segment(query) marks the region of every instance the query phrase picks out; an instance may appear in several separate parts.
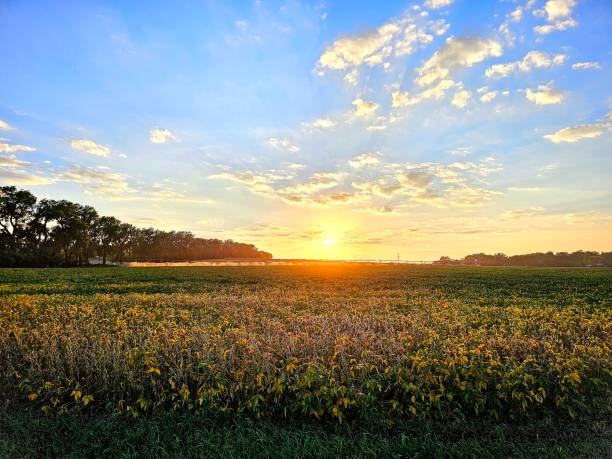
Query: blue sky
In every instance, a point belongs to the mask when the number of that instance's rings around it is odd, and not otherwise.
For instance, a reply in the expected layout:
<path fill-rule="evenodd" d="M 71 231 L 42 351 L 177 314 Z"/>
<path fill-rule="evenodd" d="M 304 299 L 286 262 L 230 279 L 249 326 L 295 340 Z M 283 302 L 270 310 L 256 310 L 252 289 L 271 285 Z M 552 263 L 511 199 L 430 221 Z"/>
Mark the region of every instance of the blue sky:
<path fill-rule="evenodd" d="M 101 212 L 141 226 L 194 231 L 199 235 L 252 242 L 280 257 L 393 258 L 429 259 L 483 250 L 511 253 L 540 250 L 612 249 L 611 110 L 612 5 L 606 0 L 502 0 L 498 1 L 428 0 L 422 2 L 260 1 L 136 2 L 0 1 L 0 133 L 0 183 L 28 188 L 40 197 L 65 198 L 95 206 Z"/>

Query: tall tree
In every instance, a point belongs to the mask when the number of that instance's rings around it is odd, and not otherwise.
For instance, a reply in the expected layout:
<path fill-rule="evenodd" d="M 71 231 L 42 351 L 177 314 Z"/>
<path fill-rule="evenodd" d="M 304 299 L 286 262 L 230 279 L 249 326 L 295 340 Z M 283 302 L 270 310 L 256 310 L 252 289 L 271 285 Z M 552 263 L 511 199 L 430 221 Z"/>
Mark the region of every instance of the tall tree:
<path fill-rule="evenodd" d="M 27 190 L 18 190 L 13 186 L 0 187 L 0 230 L 4 236 L 16 243 L 21 239 L 25 238 L 30 223 L 34 216 L 37 198 Z"/>
<path fill-rule="evenodd" d="M 55 202 L 55 209 L 56 225 L 53 229 L 52 235 L 54 239 L 61 247 L 64 259 L 64 263 L 67 267 L 70 263 L 71 257 L 77 242 L 80 229 L 80 224 L 77 212 L 77 204 L 64 200 Z"/>
<path fill-rule="evenodd" d="M 117 246 L 120 241 L 120 232 L 121 222 L 117 218 L 110 216 L 104 216 L 99 219 L 95 234 L 98 248 L 103 261 L 103 265 L 107 265 L 107 257 Z"/>
<path fill-rule="evenodd" d="M 84 260 L 88 260 L 95 252 L 95 235 L 98 218 L 98 213 L 93 207 L 76 204 L 77 229 L 75 246 L 76 245 L 78 256 L 78 265 L 82 266 Z"/>

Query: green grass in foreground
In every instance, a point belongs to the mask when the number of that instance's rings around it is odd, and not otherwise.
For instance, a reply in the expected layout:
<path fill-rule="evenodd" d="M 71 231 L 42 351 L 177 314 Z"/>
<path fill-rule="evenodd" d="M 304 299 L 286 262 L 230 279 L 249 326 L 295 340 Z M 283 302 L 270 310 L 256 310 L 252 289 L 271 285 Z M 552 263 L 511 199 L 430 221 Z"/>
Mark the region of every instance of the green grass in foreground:
<path fill-rule="evenodd" d="M 368 427 L 345 427 L 307 423 L 276 423 L 245 418 L 224 419 L 203 417 L 187 413 L 165 413 L 134 419 L 119 416 L 94 418 L 43 416 L 26 411 L 18 413 L 0 412 L 0 458 L 50 457 L 108 457 L 117 458 L 140 457 L 246 457 L 250 458 L 349 457 L 509 457 L 592 458 L 612 456 L 612 437 L 609 431 L 595 425 L 552 425 L 535 422 L 526 425 L 447 423 L 407 423 L 392 429 Z"/>

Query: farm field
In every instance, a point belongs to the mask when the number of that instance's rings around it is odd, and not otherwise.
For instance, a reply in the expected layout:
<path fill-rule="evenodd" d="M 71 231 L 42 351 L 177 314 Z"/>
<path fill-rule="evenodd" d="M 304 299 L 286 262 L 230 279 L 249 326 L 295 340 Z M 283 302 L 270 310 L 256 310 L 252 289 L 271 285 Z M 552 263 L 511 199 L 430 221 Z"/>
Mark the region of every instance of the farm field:
<path fill-rule="evenodd" d="M 309 456 L 370 455 L 413 455 L 606 456 L 611 454 L 609 417 L 611 412 L 612 269 L 539 269 L 337 264 L 313 266 L 55 269 L 0 269 L 0 395 L 3 404 L 0 419 L 0 447 L 7 456 L 80 454 L 65 445 L 82 448 L 81 455 L 113 455 L 113 441 L 131 442 L 133 456 L 174 454 L 205 456 L 211 448 L 228 448 L 228 455 L 273 456 L 272 451 L 309 451 Z M 170 426 L 182 426 L 183 437 Z"/>

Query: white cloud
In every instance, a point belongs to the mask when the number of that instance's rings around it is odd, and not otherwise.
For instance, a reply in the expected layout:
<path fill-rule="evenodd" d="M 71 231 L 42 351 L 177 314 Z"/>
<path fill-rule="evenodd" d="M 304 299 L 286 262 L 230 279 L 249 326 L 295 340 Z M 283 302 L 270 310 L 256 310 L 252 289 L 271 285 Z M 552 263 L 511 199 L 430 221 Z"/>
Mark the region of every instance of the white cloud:
<path fill-rule="evenodd" d="M 601 68 L 600 64 L 596 62 L 580 62 L 572 65 L 572 69 L 577 70 L 600 69 Z"/>
<path fill-rule="evenodd" d="M 354 168 L 359 169 L 369 165 L 374 165 L 380 163 L 380 154 L 365 153 L 360 155 L 348 161 L 349 165 Z"/>
<path fill-rule="evenodd" d="M 439 80 L 445 79 L 455 69 L 461 67 L 470 67 L 485 60 L 490 57 L 498 57 L 502 55 L 503 49 L 500 43 L 494 39 L 474 38 L 458 38 L 450 37 L 442 47 L 435 52 L 431 58 L 427 61 L 417 70 L 419 75 L 416 81 L 419 85 L 429 85 Z"/>
<path fill-rule="evenodd" d="M 394 35 L 399 32 L 399 27 L 392 24 L 385 24 L 377 29 L 364 35 L 355 37 L 344 37 L 337 40 L 322 54 L 319 60 L 319 67 L 337 70 L 345 69 L 351 66 L 358 66 L 365 64 L 372 66 L 382 63 L 383 57 L 389 56 L 391 52 L 389 45 Z"/>
<path fill-rule="evenodd" d="M 318 196 L 311 198 L 312 204 L 323 206 L 339 204 L 350 204 L 362 201 L 365 199 L 361 194 L 346 192 L 338 192 L 336 193 L 332 193 L 325 195 Z"/>
<path fill-rule="evenodd" d="M 37 150 L 33 147 L 17 144 L 12 144 L 1 142 L 6 139 L 0 139 L 0 152 L 5 153 L 14 153 L 22 151 L 25 152 L 32 152 Z"/>
<path fill-rule="evenodd" d="M 480 97 L 481 102 L 485 103 L 489 103 L 490 102 L 496 98 L 498 94 L 498 91 L 491 91 L 487 92 Z"/>
<path fill-rule="evenodd" d="M 268 144 L 277 149 L 286 151 L 292 153 L 296 153 L 300 151 L 300 147 L 293 144 L 288 140 L 274 137 L 270 137 L 268 140 Z"/>
<path fill-rule="evenodd" d="M 323 130 L 326 129 L 330 129 L 336 126 L 336 123 L 332 119 L 326 118 L 318 118 L 310 122 L 306 122 L 302 123 L 302 126 L 307 129 L 319 129 Z"/>
<path fill-rule="evenodd" d="M 425 0 L 425 1 L 423 6 L 430 9 L 438 9 L 450 6 L 454 1 L 455 0 Z"/>
<path fill-rule="evenodd" d="M 149 139 L 151 143 L 158 144 L 163 144 L 171 140 L 177 141 L 177 137 L 168 129 L 155 128 L 155 129 L 150 130 L 149 135 Z"/>
<path fill-rule="evenodd" d="M 51 183 L 50 179 L 37 171 L 32 171 L 33 165 L 32 163 L 18 159 L 15 155 L 5 150 L 4 151 L 9 154 L 0 154 L 0 183 L 5 183 L 13 185 L 41 185 Z"/>
<path fill-rule="evenodd" d="M 500 33 L 504 38 L 506 42 L 509 46 L 513 46 L 516 38 L 515 36 L 510 29 L 510 27 L 508 21 L 507 21 L 503 23 L 502 23 L 498 29 Z"/>
<path fill-rule="evenodd" d="M 327 47 L 320 57 L 317 66 L 319 74 L 323 74 L 325 69 L 348 71 L 344 79 L 350 84 L 356 84 L 358 73 L 357 68 L 364 65 L 371 67 L 380 65 L 388 68 L 388 60 L 394 56 L 404 56 L 412 53 L 419 47 L 425 46 L 432 42 L 435 36 L 443 35 L 449 27 L 444 20 L 424 20 L 422 15 L 414 15 L 407 13 L 401 17 L 383 24 L 377 28 L 362 34 L 340 37 Z"/>
<path fill-rule="evenodd" d="M 485 189 L 480 186 L 476 186 L 472 183 L 481 182 L 481 178 L 500 171 L 501 167 L 494 158 L 490 157 L 477 162 L 457 162 L 449 164 L 429 163 L 381 164 L 379 168 L 383 173 L 381 177 L 368 181 L 353 181 L 351 185 L 365 195 L 372 195 L 388 199 L 392 199 L 399 195 L 403 197 L 402 202 L 407 198 L 414 202 L 443 207 L 471 207 L 480 205 L 501 193 Z"/>
<path fill-rule="evenodd" d="M 555 31 L 563 31 L 575 27 L 578 23 L 573 19 L 572 18 L 562 21 L 552 24 L 542 25 L 534 27 L 534 31 L 539 34 L 546 35 L 551 33 Z"/>
<path fill-rule="evenodd" d="M 0 182 L 8 183 L 12 185 L 28 185 L 32 186 L 37 185 L 42 185 L 52 183 L 49 179 L 36 173 L 33 173 L 25 169 L 13 168 L 7 168 L 6 169 L 0 168 Z"/>
<path fill-rule="evenodd" d="M 524 13 L 532 8 L 536 0 L 530 0 L 523 6 L 517 6 L 513 11 L 506 15 L 506 20 L 502 23 L 498 29 L 500 33 L 504 38 L 507 44 L 512 47 L 516 39 L 510 27 L 511 23 L 520 23 L 524 17 Z"/>
<path fill-rule="evenodd" d="M 14 130 L 15 128 L 13 127 L 8 123 L 2 120 L 0 120 L 0 130 Z"/>
<path fill-rule="evenodd" d="M 408 92 L 400 91 L 396 91 L 391 94 L 392 96 L 392 107 L 395 108 L 411 105 L 411 100 L 410 96 Z"/>
<path fill-rule="evenodd" d="M 358 77 L 359 73 L 357 68 L 354 68 L 354 69 L 347 73 L 344 77 L 344 81 L 348 84 L 354 86 L 356 86 L 358 82 Z"/>
<path fill-rule="evenodd" d="M 340 173 L 320 172 L 314 174 L 307 180 L 303 182 L 281 188 L 276 190 L 277 194 L 284 200 L 292 202 L 301 202 L 307 200 L 312 200 L 311 195 L 321 190 L 333 188 L 339 185 L 345 174 Z"/>
<path fill-rule="evenodd" d="M 222 179 L 237 182 L 247 186 L 249 191 L 256 194 L 265 195 L 271 195 L 274 191 L 272 184 L 281 181 L 288 180 L 293 178 L 293 174 L 284 173 L 274 170 L 270 170 L 262 172 L 247 171 L 238 172 L 226 171 L 208 177 L 212 179 Z"/>
<path fill-rule="evenodd" d="M 342 172 L 316 172 L 305 178 L 295 180 L 294 174 L 286 175 L 279 171 L 255 172 L 250 171 L 234 172 L 226 171 L 211 177 L 232 180 L 246 185 L 250 192 L 281 200 L 287 204 L 307 206 L 353 205 L 352 209 L 357 210 L 410 205 L 423 204 L 439 207 L 471 207 L 478 206 L 501 193 L 485 188 L 486 177 L 503 169 L 494 157 L 486 157 L 477 162 L 465 161 L 446 164 L 428 162 L 420 163 L 387 163 L 379 153 L 365 153 L 347 161 L 350 168 Z"/>
<path fill-rule="evenodd" d="M 325 118 L 317 118 L 313 123 L 313 127 L 314 127 L 322 129 L 327 129 L 331 128 L 335 126 L 335 122 L 329 119 Z"/>
<path fill-rule="evenodd" d="M 83 151 L 91 155 L 105 157 L 110 155 L 111 151 L 109 147 L 95 143 L 94 141 L 86 139 L 71 139 L 69 142 L 71 147 L 76 150 Z"/>
<path fill-rule="evenodd" d="M 421 92 L 416 97 L 422 100 L 428 99 L 432 99 L 439 100 L 443 98 L 448 90 L 453 88 L 462 87 L 461 83 L 458 83 L 452 80 L 446 79 L 440 81 L 434 86 L 428 88 Z"/>
<path fill-rule="evenodd" d="M 534 15 L 547 18 L 548 24 L 534 27 L 534 32 L 541 34 L 548 34 L 554 31 L 562 31 L 577 25 L 577 22 L 571 17 L 572 11 L 576 4 L 576 0 L 547 0 L 543 9 L 534 11 Z"/>
<path fill-rule="evenodd" d="M 355 107 L 355 115 L 359 117 L 364 117 L 371 116 L 379 107 L 379 105 L 373 102 L 366 101 L 360 98 L 356 98 L 352 103 Z"/>
<path fill-rule="evenodd" d="M 516 22 L 520 22 L 522 19 L 524 10 L 523 7 L 519 6 L 516 9 L 511 12 L 509 16 L 512 21 Z"/>
<path fill-rule="evenodd" d="M 31 163 L 17 159 L 17 157 L 11 154 L 9 155 L 0 155 L 0 167 L 12 168 L 23 167 L 28 167 Z"/>
<path fill-rule="evenodd" d="M 556 90 L 553 86 L 555 82 L 551 81 L 545 85 L 539 85 L 537 89 L 526 89 L 525 94 L 526 98 L 537 105 L 541 105 L 560 104 L 565 99 L 565 95 L 563 92 Z"/>
<path fill-rule="evenodd" d="M 434 86 L 429 87 L 411 97 L 408 92 L 397 91 L 392 93 L 392 106 L 395 108 L 414 105 L 426 100 L 440 100 L 444 98 L 448 90 L 455 88 L 462 89 L 462 84 L 449 79 L 445 79 L 440 81 Z"/>
<path fill-rule="evenodd" d="M 567 56 L 563 54 L 558 54 L 553 56 L 541 51 L 529 51 L 522 60 L 503 64 L 496 64 L 489 67 L 485 72 L 486 77 L 491 78 L 498 78 L 505 77 L 513 73 L 524 72 L 528 72 L 535 68 L 549 68 L 557 65 L 561 65 L 566 61 Z"/>
<path fill-rule="evenodd" d="M 105 167 L 100 166 L 96 167 L 88 167 L 76 164 L 73 164 L 70 168 L 56 174 L 54 180 L 75 183 L 82 185 L 86 190 L 97 194 L 108 195 L 115 198 L 126 198 L 125 194 L 136 192 L 128 184 L 126 175 L 121 173 L 115 172 Z"/>
<path fill-rule="evenodd" d="M 544 10 L 546 14 L 548 22 L 554 22 L 568 17 L 571 15 L 572 11 L 576 4 L 576 0 L 547 0 L 544 6 Z"/>
<path fill-rule="evenodd" d="M 546 135 L 543 137 L 554 143 L 574 143 L 584 139 L 589 139 L 601 136 L 603 133 L 609 126 L 605 124 L 584 124 L 571 127 L 563 128 L 552 134 Z"/>
<path fill-rule="evenodd" d="M 114 199 L 123 199 L 136 191 L 129 186 L 126 174 L 115 172 L 106 167 L 101 166 L 95 167 L 87 167 L 73 163 L 68 169 L 58 170 L 46 165 L 37 165 L 16 159 L 13 155 L 8 156 L 0 156 L 0 177 L 12 184 L 31 185 L 38 185 L 62 182 L 75 183 L 80 185 L 88 192 L 110 196 Z"/>
<path fill-rule="evenodd" d="M 465 156 L 469 156 L 472 152 L 473 149 L 470 147 L 459 147 L 448 151 L 448 153 L 454 156 L 465 157 Z"/>
<path fill-rule="evenodd" d="M 465 90 L 461 90 L 457 92 L 456 92 L 451 102 L 455 107 L 461 108 L 465 107 L 469 101 L 471 97 L 471 95 L 470 91 Z"/>

